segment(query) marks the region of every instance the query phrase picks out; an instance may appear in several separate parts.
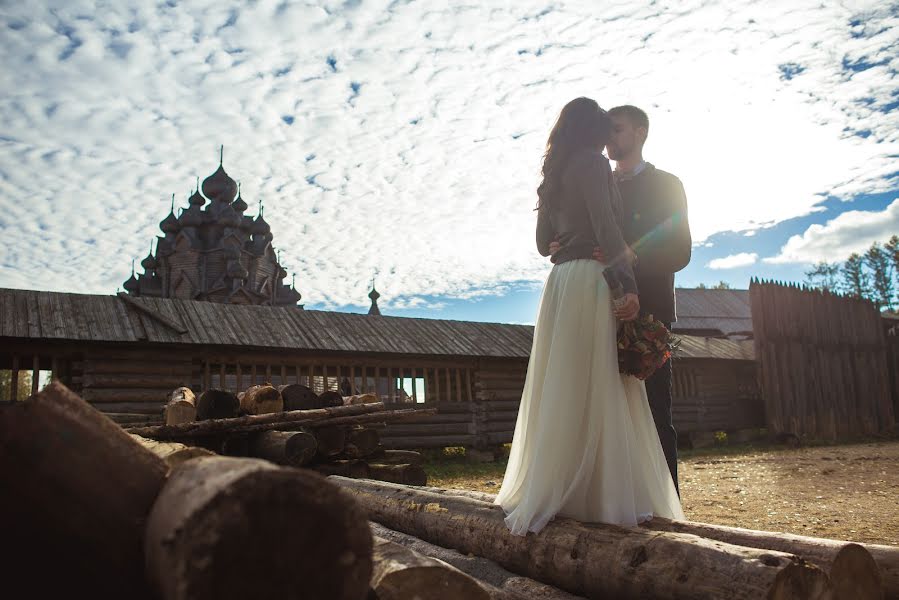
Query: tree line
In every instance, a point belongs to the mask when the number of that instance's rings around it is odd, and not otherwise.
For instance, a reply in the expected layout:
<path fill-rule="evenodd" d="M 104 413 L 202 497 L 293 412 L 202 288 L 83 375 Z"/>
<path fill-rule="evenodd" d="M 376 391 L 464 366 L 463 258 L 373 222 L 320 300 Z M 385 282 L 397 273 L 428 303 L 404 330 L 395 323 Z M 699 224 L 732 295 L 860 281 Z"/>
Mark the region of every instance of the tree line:
<path fill-rule="evenodd" d="M 864 254 L 852 253 L 843 263 L 821 261 L 806 273 L 806 283 L 811 286 L 833 292 L 870 300 L 881 310 L 893 311 L 899 304 L 899 236 L 894 235 L 885 243 L 874 242 Z"/>

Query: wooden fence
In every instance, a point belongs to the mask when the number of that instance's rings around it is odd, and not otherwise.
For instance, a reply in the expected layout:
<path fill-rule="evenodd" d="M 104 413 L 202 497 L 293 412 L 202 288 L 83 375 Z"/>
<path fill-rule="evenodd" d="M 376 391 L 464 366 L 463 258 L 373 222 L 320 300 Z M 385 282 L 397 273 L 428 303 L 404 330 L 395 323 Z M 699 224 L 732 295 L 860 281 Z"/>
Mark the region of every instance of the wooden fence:
<path fill-rule="evenodd" d="M 894 413 L 891 397 L 885 338 L 880 314 L 870 302 L 797 286 L 752 280 L 750 294 L 756 355 L 761 394 L 764 399 L 768 433 L 831 441 L 889 432 L 894 426 Z"/>

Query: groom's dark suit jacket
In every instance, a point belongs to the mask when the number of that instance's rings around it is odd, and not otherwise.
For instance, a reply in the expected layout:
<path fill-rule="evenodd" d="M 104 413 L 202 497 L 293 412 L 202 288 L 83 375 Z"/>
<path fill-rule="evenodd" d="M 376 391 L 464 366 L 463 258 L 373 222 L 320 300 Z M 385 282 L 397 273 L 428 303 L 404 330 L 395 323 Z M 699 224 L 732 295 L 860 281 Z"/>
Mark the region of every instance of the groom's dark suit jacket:
<path fill-rule="evenodd" d="M 646 168 L 634 177 L 619 179 L 618 184 L 622 199 L 622 227 L 625 240 L 637 254 L 635 275 L 642 313 L 651 314 L 660 321 L 667 323 L 677 320 L 674 290 L 674 273 L 684 268 L 690 262 L 692 241 L 688 221 L 686 197 L 682 183 L 678 178 L 647 163 Z"/>

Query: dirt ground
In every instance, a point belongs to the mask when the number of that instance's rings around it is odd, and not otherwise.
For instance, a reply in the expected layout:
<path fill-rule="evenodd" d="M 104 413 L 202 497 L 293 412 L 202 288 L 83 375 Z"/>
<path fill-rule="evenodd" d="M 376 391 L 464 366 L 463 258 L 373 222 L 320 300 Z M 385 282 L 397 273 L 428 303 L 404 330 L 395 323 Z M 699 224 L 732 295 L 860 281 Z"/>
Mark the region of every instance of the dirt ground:
<path fill-rule="evenodd" d="M 795 448 L 717 448 L 685 454 L 680 463 L 680 480 L 683 505 L 688 519 L 694 521 L 870 543 L 899 545 L 899 440 L 864 444 Z M 497 492 L 505 469 L 504 462 L 469 464 L 461 457 L 450 456 L 428 461 L 429 485 Z"/>

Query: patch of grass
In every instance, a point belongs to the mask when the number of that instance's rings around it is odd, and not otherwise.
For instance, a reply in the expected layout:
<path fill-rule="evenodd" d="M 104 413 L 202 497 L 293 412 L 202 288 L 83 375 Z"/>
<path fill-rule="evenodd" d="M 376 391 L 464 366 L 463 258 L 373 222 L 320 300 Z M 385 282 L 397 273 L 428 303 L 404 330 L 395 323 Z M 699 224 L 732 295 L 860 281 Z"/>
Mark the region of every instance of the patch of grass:
<path fill-rule="evenodd" d="M 492 462 L 475 462 L 466 456 L 465 448 L 444 448 L 442 449 L 429 449 L 420 451 L 425 458 L 424 468 L 428 475 L 428 483 L 433 486 L 484 491 L 494 493 L 498 491 L 505 473 L 508 451 L 498 453 L 500 458 Z"/>

